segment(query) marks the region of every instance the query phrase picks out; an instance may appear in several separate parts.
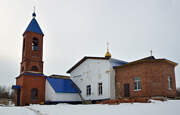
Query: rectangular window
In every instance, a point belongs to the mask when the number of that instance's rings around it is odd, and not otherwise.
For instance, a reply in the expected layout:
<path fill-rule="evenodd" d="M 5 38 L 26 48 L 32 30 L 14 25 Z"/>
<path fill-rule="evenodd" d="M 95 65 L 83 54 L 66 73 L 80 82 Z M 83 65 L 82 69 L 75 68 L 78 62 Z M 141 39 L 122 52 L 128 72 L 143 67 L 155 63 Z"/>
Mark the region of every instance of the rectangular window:
<path fill-rule="evenodd" d="M 23 42 L 23 52 L 25 52 L 25 43 L 26 45 L 25 41 L 26 42 L 24 37 Z"/>
<path fill-rule="evenodd" d="M 101 95 L 102 95 L 103 91 L 102 87 L 102 83 L 98 83 L 98 94 Z"/>
<path fill-rule="evenodd" d="M 168 77 L 168 89 L 171 90 L 172 88 L 172 77 Z"/>
<path fill-rule="evenodd" d="M 37 88 L 33 88 L 32 90 L 31 88 L 31 99 L 33 100 L 37 100 L 38 98 L 38 89 Z"/>
<path fill-rule="evenodd" d="M 86 95 L 89 96 L 91 95 L 91 85 L 87 85 L 86 88 Z"/>
<path fill-rule="evenodd" d="M 141 90 L 141 83 L 140 78 L 136 77 L 135 79 L 134 77 L 134 91 L 138 91 Z"/>

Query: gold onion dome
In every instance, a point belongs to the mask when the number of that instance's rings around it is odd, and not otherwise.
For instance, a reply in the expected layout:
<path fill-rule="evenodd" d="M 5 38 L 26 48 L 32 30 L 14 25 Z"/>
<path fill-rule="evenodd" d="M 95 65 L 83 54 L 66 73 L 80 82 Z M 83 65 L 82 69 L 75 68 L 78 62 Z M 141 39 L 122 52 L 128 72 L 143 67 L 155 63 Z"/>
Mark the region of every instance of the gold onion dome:
<path fill-rule="evenodd" d="M 105 55 L 105 57 L 110 58 L 111 56 L 110 52 L 108 50 Z"/>
<path fill-rule="evenodd" d="M 111 55 L 109 51 L 109 43 L 107 41 L 107 51 L 105 55 L 105 58 L 111 58 Z"/>

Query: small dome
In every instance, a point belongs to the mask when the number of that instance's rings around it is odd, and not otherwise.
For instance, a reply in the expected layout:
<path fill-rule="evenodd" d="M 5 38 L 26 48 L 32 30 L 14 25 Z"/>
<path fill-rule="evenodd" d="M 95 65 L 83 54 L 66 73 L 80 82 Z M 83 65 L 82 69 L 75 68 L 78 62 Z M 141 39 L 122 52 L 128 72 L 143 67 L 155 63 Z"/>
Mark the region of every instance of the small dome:
<path fill-rule="evenodd" d="M 35 18 L 36 17 L 36 13 L 35 12 L 31 15 Z"/>
<path fill-rule="evenodd" d="M 111 55 L 109 51 L 107 51 L 105 55 L 106 58 L 111 58 Z"/>

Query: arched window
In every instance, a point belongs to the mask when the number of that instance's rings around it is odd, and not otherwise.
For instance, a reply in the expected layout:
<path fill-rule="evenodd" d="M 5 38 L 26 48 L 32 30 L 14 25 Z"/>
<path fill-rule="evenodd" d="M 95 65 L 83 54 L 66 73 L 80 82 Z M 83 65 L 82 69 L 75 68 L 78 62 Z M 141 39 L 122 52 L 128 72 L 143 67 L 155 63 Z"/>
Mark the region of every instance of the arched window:
<path fill-rule="evenodd" d="M 36 66 L 32 66 L 32 69 L 30 70 L 34 71 L 38 71 L 38 68 Z"/>
<path fill-rule="evenodd" d="M 141 81 L 139 77 L 135 77 L 134 80 L 134 91 L 138 91 L 141 90 Z"/>
<path fill-rule="evenodd" d="M 32 49 L 33 51 L 37 51 L 39 49 L 38 46 L 38 38 L 34 37 L 33 38 L 32 45 Z"/>
<path fill-rule="evenodd" d="M 31 99 L 34 100 L 38 99 L 38 89 L 37 88 L 33 88 L 31 91 Z"/>

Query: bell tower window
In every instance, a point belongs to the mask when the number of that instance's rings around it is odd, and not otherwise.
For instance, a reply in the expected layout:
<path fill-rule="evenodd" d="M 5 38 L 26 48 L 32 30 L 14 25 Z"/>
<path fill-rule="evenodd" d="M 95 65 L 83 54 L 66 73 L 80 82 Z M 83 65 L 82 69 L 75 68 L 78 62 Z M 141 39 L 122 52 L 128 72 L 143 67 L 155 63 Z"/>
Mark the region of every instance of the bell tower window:
<path fill-rule="evenodd" d="M 23 44 L 23 53 L 25 50 L 25 39 L 24 37 Z"/>
<path fill-rule="evenodd" d="M 38 44 L 38 38 L 34 37 L 33 38 L 32 45 L 32 49 L 33 51 L 37 51 L 39 49 Z"/>
<path fill-rule="evenodd" d="M 24 67 L 23 68 L 22 66 L 21 71 L 24 71 Z"/>
<path fill-rule="evenodd" d="M 32 69 L 30 70 L 34 71 L 38 71 L 38 68 L 36 66 L 32 66 Z"/>

